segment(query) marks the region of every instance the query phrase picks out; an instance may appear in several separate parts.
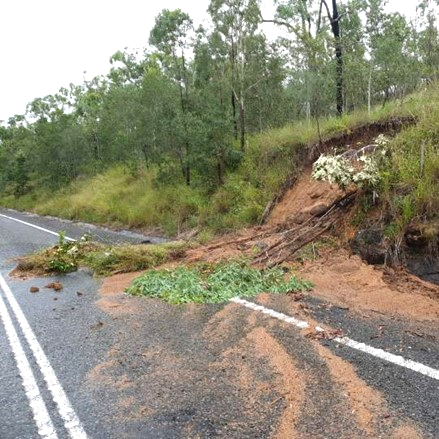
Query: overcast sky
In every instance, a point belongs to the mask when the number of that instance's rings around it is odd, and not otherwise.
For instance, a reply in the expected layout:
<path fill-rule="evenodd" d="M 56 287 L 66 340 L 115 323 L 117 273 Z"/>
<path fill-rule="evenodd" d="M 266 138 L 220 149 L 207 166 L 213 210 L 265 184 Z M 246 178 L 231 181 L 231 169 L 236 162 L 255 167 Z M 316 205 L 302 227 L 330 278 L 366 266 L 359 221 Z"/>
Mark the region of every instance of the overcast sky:
<path fill-rule="evenodd" d="M 86 79 L 108 72 L 110 56 L 118 50 L 145 47 L 155 18 L 163 8 L 174 9 L 179 8 L 188 13 L 198 26 L 207 15 L 206 10 L 210 0 L 192 0 L 185 2 L 177 0 L 126 0 L 119 2 L 104 0 L 0 0 L 0 54 L 2 58 L 0 73 L 0 120 L 6 120 L 11 116 L 24 113 L 28 102 L 35 98 L 55 93 L 63 86 L 67 87 L 71 82 L 81 84 L 86 70 Z M 413 14 L 414 0 L 390 0 L 390 9 Z M 272 0 L 264 0 L 266 10 L 271 10 Z"/>

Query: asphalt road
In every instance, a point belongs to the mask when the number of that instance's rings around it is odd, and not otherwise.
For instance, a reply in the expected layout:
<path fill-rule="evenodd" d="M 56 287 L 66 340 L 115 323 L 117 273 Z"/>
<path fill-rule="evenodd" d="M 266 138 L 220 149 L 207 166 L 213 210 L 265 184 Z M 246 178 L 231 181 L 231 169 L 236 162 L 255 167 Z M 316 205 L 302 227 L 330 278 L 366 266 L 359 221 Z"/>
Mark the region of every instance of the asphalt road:
<path fill-rule="evenodd" d="M 351 348 L 334 340 L 314 340 L 313 334 L 268 314 L 236 304 L 173 306 L 154 300 L 125 297 L 121 291 L 107 295 L 98 293 L 101 282 L 83 270 L 60 277 L 20 280 L 7 276 L 14 266 L 13 258 L 56 243 L 57 237 L 49 232 L 64 231 L 75 240 L 87 232 L 106 242 L 140 242 L 149 238 L 125 232 L 118 232 L 0 209 L 0 272 L 5 282 L 0 293 L 0 438 L 165 438 L 279 438 L 439 438 L 439 380 L 433 373 L 439 373 L 439 326 L 437 321 L 412 322 L 380 315 L 375 318 L 361 316 L 349 310 L 333 307 L 307 294 L 296 317 L 342 329 L 344 334 L 355 340 L 430 368 L 432 377 Z M 289 296 L 270 297 L 262 296 L 254 301 L 272 310 L 290 315 L 296 305 Z M 60 281 L 65 288 L 59 293 L 44 287 L 52 281 Z M 38 293 L 29 293 L 31 285 L 40 288 Z"/>

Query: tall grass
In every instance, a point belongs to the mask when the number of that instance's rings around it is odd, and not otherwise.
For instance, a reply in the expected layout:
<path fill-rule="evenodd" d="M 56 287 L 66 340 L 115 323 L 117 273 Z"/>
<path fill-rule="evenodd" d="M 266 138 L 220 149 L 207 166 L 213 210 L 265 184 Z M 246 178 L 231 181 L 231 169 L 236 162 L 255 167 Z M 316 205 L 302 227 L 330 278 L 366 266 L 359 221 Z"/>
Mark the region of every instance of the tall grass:
<path fill-rule="evenodd" d="M 135 173 L 123 166 L 118 166 L 110 169 L 101 174 L 86 180 L 73 183 L 68 189 L 54 195 L 46 200 L 40 199 L 33 209 L 36 213 L 47 215 L 55 215 L 71 219 L 103 224 L 136 228 L 154 229 L 166 235 L 174 235 L 183 230 L 197 226 L 198 217 L 205 201 L 200 191 L 183 186 L 164 186 L 159 189 L 153 185 L 154 173 L 144 170 Z"/>
<path fill-rule="evenodd" d="M 414 205 L 419 211 L 433 212 L 439 205 L 437 198 L 433 193 L 439 194 L 439 167 L 437 134 L 438 106 L 437 91 L 428 90 L 408 97 L 403 101 L 390 102 L 385 108 L 375 107 L 370 115 L 363 111 L 358 111 L 339 118 L 330 118 L 318 121 L 302 121 L 249 137 L 244 157 L 237 169 L 226 176 L 225 184 L 212 193 L 199 186 L 188 187 L 183 184 L 158 184 L 154 170 L 135 169 L 120 165 L 93 177 L 84 177 L 73 182 L 66 188 L 54 193 L 37 189 L 22 197 L 3 196 L 0 203 L 5 206 L 78 220 L 109 225 L 148 229 L 170 236 L 195 227 L 206 230 L 208 234 L 232 230 L 258 222 L 267 204 L 279 190 L 288 175 L 298 172 L 296 158 L 302 149 L 319 141 L 320 136 L 325 139 L 341 132 L 350 132 L 357 125 L 398 116 L 415 115 L 419 117 L 422 133 L 415 127 L 404 132 L 394 143 L 394 165 L 398 171 L 383 183 L 383 191 L 391 201 L 391 194 L 398 182 L 409 186 Z M 423 139 L 426 143 L 426 161 L 423 178 L 419 174 L 419 142 Z"/>
<path fill-rule="evenodd" d="M 401 229 L 413 219 L 426 220 L 437 218 L 439 214 L 439 87 L 430 89 L 427 96 L 418 95 L 415 102 L 416 106 L 413 110 L 418 119 L 418 124 L 403 131 L 393 140 L 391 148 L 391 161 L 388 169 L 384 176 L 381 190 L 390 215 L 393 221 L 400 225 Z M 424 99 L 419 100 L 420 96 Z"/>

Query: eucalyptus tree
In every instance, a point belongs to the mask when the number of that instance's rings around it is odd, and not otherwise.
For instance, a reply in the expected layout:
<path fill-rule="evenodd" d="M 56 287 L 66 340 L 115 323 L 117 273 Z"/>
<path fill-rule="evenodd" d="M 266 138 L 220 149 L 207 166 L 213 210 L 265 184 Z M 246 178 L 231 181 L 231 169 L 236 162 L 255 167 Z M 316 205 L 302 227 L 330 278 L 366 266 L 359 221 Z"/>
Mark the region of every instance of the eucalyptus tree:
<path fill-rule="evenodd" d="M 208 10 L 213 22 L 215 32 L 227 49 L 228 67 L 230 77 L 232 114 L 234 126 L 237 127 L 237 118 L 239 121 L 240 142 L 241 150 L 245 150 L 246 136 L 246 95 L 253 86 L 253 84 L 248 84 L 247 77 L 247 71 L 248 51 L 247 46 L 250 38 L 254 37 L 261 19 L 260 4 L 260 0 L 211 0 Z M 239 106 L 239 117 L 237 114 L 236 107 Z"/>
<path fill-rule="evenodd" d="M 181 95 L 178 87 L 172 79 L 166 76 L 155 61 L 152 59 L 143 78 L 140 96 L 141 109 L 138 128 L 137 132 L 140 134 L 139 143 L 141 153 L 147 166 L 154 164 L 158 166 L 161 173 L 164 164 L 177 161 L 181 163 L 180 155 L 181 151 L 180 145 L 186 139 L 181 139 L 181 130 L 177 123 L 177 115 L 181 113 L 179 106 Z"/>
<path fill-rule="evenodd" d="M 99 136 L 105 148 L 102 159 L 107 163 L 125 162 L 136 166 L 141 160 L 148 167 L 153 164 L 160 164 L 165 161 L 165 157 L 171 156 L 172 145 L 175 149 L 176 138 L 174 126 L 175 113 L 181 113 L 177 82 L 164 72 L 159 63 L 159 55 L 154 53 L 148 53 L 145 49 L 140 56 L 139 51 L 133 52 L 116 52 L 111 58 L 112 67 L 108 75 L 109 87 L 104 95 L 99 115 Z M 164 111 L 171 108 L 173 111 Z"/>
<path fill-rule="evenodd" d="M 223 184 L 227 163 L 227 158 L 232 146 L 232 131 L 229 125 L 230 111 L 228 97 L 229 84 L 226 72 L 226 54 L 225 47 L 217 33 L 210 34 L 202 27 L 198 27 L 196 34 L 196 38 L 194 42 L 194 58 L 193 62 L 194 78 L 194 106 L 202 135 L 198 146 L 196 159 L 197 171 L 203 180 L 207 182 L 208 186 L 217 186 Z"/>
<path fill-rule="evenodd" d="M 429 82 L 439 78 L 439 33 L 437 23 L 439 0 L 434 1 L 430 0 L 420 0 L 417 9 L 420 16 L 422 29 L 419 31 L 418 42 L 419 51 L 423 65 L 423 79 Z"/>
<path fill-rule="evenodd" d="M 284 27 L 290 31 L 294 36 L 299 44 L 303 58 L 308 70 L 313 73 L 316 73 L 318 60 L 325 51 L 328 38 L 327 32 L 329 28 L 333 38 L 335 67 L 335 91 L 334 95 L 337 112 L 340 116 L 343 112 L 343 47 L 341 37 L 341 16 L 339 12 L 339 3 L 335 0 L 330 1 L 322 0 L 280 0 L 275 2 L 277 6 L 276 14 L 274 19 L 264 19 L 263 22 L 271 22 Z M 311 91 L 307 94 L 311 95 Z"/>
<path fill-rule="evenodd" d="M 328 19 L 329 21 L 334 39 L 336 67 L 336 101 L 337 113 L 341 116 L 343 113 L 343 73 L 343 48 L 341 40 L 341 30 L 340 23 L 341 17 L 339 13 L 339 8 L 336 0 L 332 0 L 332 10 L 330 9 L 326 0 L 321 0 L 319 10 L 324 6 L 326 10 Z"/>
<path fill-rule="evenodd" d="M 8 123 L 0 126 L 0 190 L 4 190 L 8 185 L 12 185 L 14 195 L 19 196 L 25 193 L 28 188 L 29 176 L 32 170 L 30 166 L 29 153 L 33 145 L 34 138 L 32 133 L 27 127 L 24 115 L 16 115 L 8 119 Z"/>
<path fill-rule="evenodd" d="M 369 111 L 374 95 L 376 100 L 382 101 L 383 105 L 393 96 L 403 96 L 409 91 L 414 89 L 419 80 L 419 65 L 416 60 L 418 56 L 413 43 L 413 33 L 408 24 L 405 17 L 398 13 L 387 13 L 384 8 L 386 3 L 384 0 L 368 0 L 366 11 L 367 22 L 366 20 L 367 41 L 370 63 L 368 94 L 369 98 Z"/>
<path fill-rule="evenodd" d="M 178 9 L 171 11 L 165 8 L 156 18 L 154 26 L 150 33 L 149 41 L 151 45 L 157 48 L 163 66 L 176 83 L 178 87 L 180 97 L 181 119 L 181 132 L 182 145 L 180 148 L 180 159 L 183 175 L 187 185 L 191 184 L 191 139 L 188 132 L 191 107 L 190 102 L 190 90 L 191 84 L 187 53 L 190 49 L 191 35 L 193 28 L 193 23 L 189 15 Z"/>
<path fill-rule="evenodd" d="M 264 34 L 257 34 L 247 39 L 246 85 L 245 87 L 247 122 L 247 129 L 249 133 L 262 132 L 271 127 L 277 127 L 283 125 L 291 119 L 291 111 L 286 96 L 284 83 L 287 77 L 286 60 L 281 55 L 282 48 L 277 42 L 269 44 Z"/>
<path fill-rule="evenodd" d="M 144 49 L 140 55 L 139 50 L 135 50 L 129 53 L 127 50 L 121 51 L 119 50 L 110 57 L 111 68 L 107 76 L 112 85 L 119 86 L 130 84 L 139 86 L 146 71 L 147 65 L 148 55 Z"/>
<path fill-rule="evenodd" d="M 88 81 L 84 80 L 83 84 L 79 86 L 71 86 L 71 92 L 75 98 L 74 114 L 79 124 L 83 129 L 85 140 L 89 150 L 87 155 L 90 154 L 95 166 L 99 167 L 103 159 L 103 150 L 104 146 L 99 134 L 99 127 L 100 115 L 105 97 L 109 89 L 108 79 L 102 76 L 97 76 Z"/>
<path fill-rule="evenodd" d="M 366 15 L 366 21 L 365 25 L 366 33 L 366 42 L 368 53 L 369 64 L 368 81 L 368 111 L 370 115 L 372 103 L 374 83 L 374 77 L 376 69 L 376 51 L 377 41 L 379 38 L 381 31 L 381 26 L 384 20 L 386 14 L 384 8 L 385 8 L 386 0 L 365 0 L 364 4 Z"/>
<path fill-rule="evenodd" d="M 364 2 L 360 0 L 350 0 L 345 3 L 340 5 L 341 25 L 343 30 L 341 38 L 343 49 L 343 59 L 344 68 L 343 72 L 344 88 L 344 108 L 349 111 L 359 107 L 364 106 L 367 102 L 367 94 L 369 74 L 369 64 L 367 58 L 367 49 L 366 45 L 367 37 L 362 18 L 364 14 Z"/>

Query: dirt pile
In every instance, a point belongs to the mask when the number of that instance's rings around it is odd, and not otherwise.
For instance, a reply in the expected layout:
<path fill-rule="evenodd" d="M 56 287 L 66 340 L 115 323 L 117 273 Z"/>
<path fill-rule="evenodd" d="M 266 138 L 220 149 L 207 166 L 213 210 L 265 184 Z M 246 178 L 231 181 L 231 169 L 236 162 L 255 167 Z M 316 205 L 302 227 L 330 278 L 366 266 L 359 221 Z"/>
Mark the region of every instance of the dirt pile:
<path fill-rule="evenodd" d="M 357 197 L 356 191 L 343 191 L 336 185 L 313 180 L 311 176 L 311 166 L 308 166 L 299 177 L 295 178 L 293 185 L 276 198 L 276 204 L 270 207 L 270 214 L 263 225 L 243 230 L 237 233 L 224 236 L 206 246 L 188 251 L 188 261 L 193 262 L 202 260 L 211 262 L 243 256 L 251 257 L 258 266 L 270 266 L 282 263 L 293 264 L 294 268 L 315 284 L 315 294 L 346 307 L 351 307 L 357 311 L 397 315 L 418 320 L 436 320 L 439 316 L 437 302 L 439 298 L 439 287 L 424 281 L 410 274 L 404 268 L 376 267 L 369 265 L 358 256 L 353 256 L 351 248 L 346 245 L 358 232 L 361 226 L 353 227 L 352 223 Z M 363 130 L 363 137 L 353 134 L 349 140 L 357 142 L 354 146 L 362 147 L 371 140 L 371 133 L 375 136 L 383 132 Z M 315 251 L 314 242 L 335 235 L 337 244 L 331 248 L 326 247 L 321 251 Z M 313 253 L 305 258 L 297 258 L 308 244 L 313 245 Z M 385 263 L 385 256 L 379 254 L 376 263 Z M 353 149 L 352 143 L 344 146 Z"/>
<path fill-rule="evenodd" d="M 396 271 L 390 268 L 374 267 L 363 262 L 360 257 L 351 254 L 346 250 L 329 251 L 318 260 L 306 262 L 300 270 L 302 275 L 314 283 L 313 295 L 320 297 L 342 308 L 350 308 L 366 315 L 371 314 L 384 314 L 390 316 L 398 316 L 419 321 L 431 321 L 439 319 L 439 287 L 423 281 L 401 270 Z"/>
<path fill-rule="evenodd" d="M 229 258 L 243 253 L 254 258 L 256 264 L 272 266 L 280 263 L 293 261 L 298 251 L 308 244 L 313 242 L 326 233 L 344 229 L 348 222 L 346 218 L 356 200 L 357 189 L 353 187 L 343 190 L 336 184 L 312 180 L 312 165 L 320 154 L 332 152 L 336 149 L 338 153 L 345 151 L 353 153 L 370 149 L 376 145 L 376 137 L 383 134 L 393 136 L 404 127 L 415 122 L 414 118 L 407 118 L 362 125 L 349 132 L 335 135 L 315 145 L 304 148 L 301 156 L 302 164 L 306 166 L 299 175 L 289 177 L 279 192 L 267 206 L 262 217 L 263 226 L 245 230 L 237 234 L 223 237 L 204 248 L 191 253 L 191 260 L 204 259 L 212 260 Z"/>
<path fill-rule="evenodd" d="M 344 196 L 344 192 L 336 185 L 324 182 L 314 180 L 311 175 L 312 169 L 309 167 L 303 171 L 301 176 L 296 182 L 285 194 L 273 209 L 268 219 L 267 224 L 271 226 L 281 226 L 285 224 L 303 224 L 313 216 L 321 214 L 328 210 L 328 207 Z"/>
<path fill-rule="evenodd" d="M 293 262 L 298 251 L 334 228 L 345 219 L 345 213 L 349 211 L 355 201 L 356 190 L 343 191 L 336 185 L 312 180 L 310 167 L 296 181 L 295 185 L 287 191 L 282 198 L 274 208 L 266 224 L 221 237 L 208 245 L 187 252 L 188 260 L 192 262 L 201 260 L 211 262 L 228 259 L 244 255 L 253 258 L 255 264 L 263 266 L 272 266 L 285 262 Z"/>

